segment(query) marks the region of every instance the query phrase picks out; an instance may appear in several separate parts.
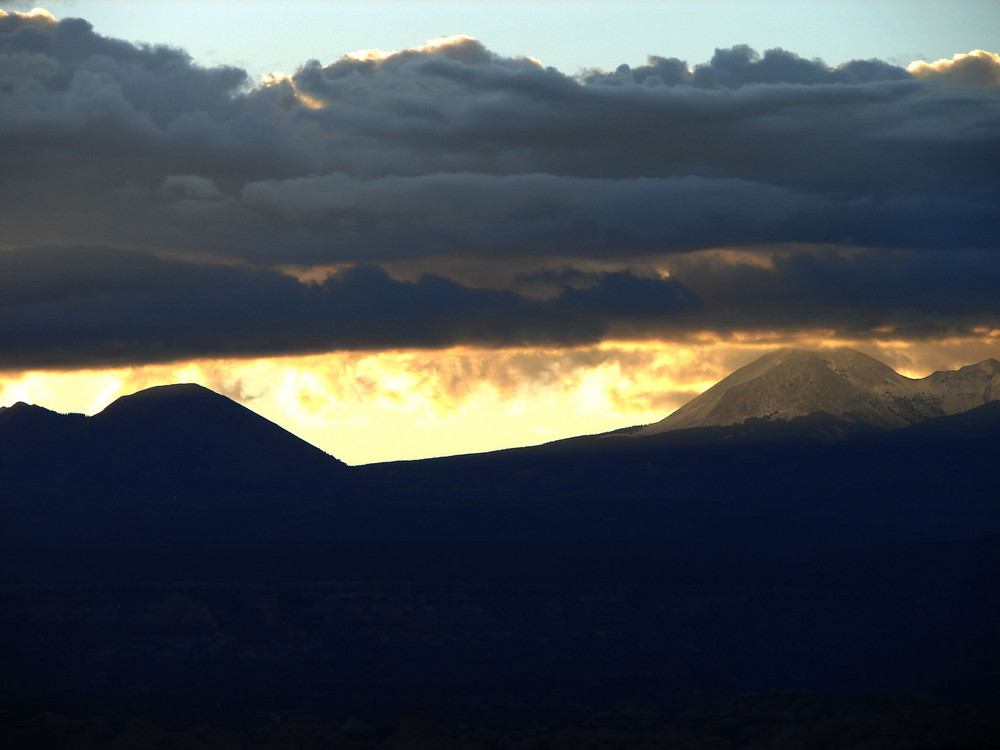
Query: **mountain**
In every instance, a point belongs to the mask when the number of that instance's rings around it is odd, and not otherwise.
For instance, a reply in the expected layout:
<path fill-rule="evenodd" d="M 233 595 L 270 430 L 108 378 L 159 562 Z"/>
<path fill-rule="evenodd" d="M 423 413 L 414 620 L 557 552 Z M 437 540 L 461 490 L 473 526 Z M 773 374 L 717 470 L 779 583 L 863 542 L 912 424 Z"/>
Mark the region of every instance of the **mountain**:
<path fill-rule="evenodd" d="M 309 487 L 316 490 L 344 475 L 345 464 L 230 399 L 194 383 L 154 387 L 120 398 L 96 415 L 59 414 L 43 408 L 22 403 L 0 409 L 0 468 L 6 484 L 42 487 L 72 485 L 81 490 L 91 486 L 124 488 L 132 492 L 167 496 L 177 492 L 286 491 Z"/>
<path fill-rule="evenodd" d="M 991 359 L 953 371 L 936 372 L 922 379 L 906 378 L 870 356 L 848 348 L 809 350 L 785 348 L 770 353 L 739 369 L 661 421 L 641 429 L 636 434 L 649 435 L 689 428 L 738 424 L 750 419 L 788 420 L 822 411 L 844 421 L 884 429 L 898 428 L 942 416 L 960 413 L 1000 398 L 1000 362 Z"/>
<path fill-rule="evenodd" d="M 417 709 L 548 712 L 548 706 L 688 705 L 688 701 L 779 688 L 858 694 L 900 690 L 998 705 L 1000 601 L 993 593 L 1000 571 L 1000 399 L 966 409 L 996 392 L 995 361 L 911 381 L 857 352 L 784 352 L 772 354 L 720 383 L 704 412 L 726 403 L 741 418 L 756 390 L 772 399 L 765 413 L 806 415 L 673 430 L 638 438 L 632 430 L 495 453 L 349 467 L 219 394 L 191 385 L 155 387 L 120 399 L 96 416 L 66 415 L 22 403 L 0 410 L 0 734 L 7 710 L 25 706 L 13 727 L 26 727 L 61 704 L 105 705 L 119 727 L 131 706 L 227 714 L 241 726 L 249 706 L 271 718 L 312 706 L 353 715 L 409 715 Z M 838 410 L 888 422 L 924 419 L 896 430 L 846 429 Z M 727 718 L 725 743 L 680 741 L 686 745 L 749 746 Z M 841 440 L 802 439 L 840 428 Z M 4 746 L 68 746 L 20 740 Z M 934 746 L 992 746 L 964 741 Z"/>

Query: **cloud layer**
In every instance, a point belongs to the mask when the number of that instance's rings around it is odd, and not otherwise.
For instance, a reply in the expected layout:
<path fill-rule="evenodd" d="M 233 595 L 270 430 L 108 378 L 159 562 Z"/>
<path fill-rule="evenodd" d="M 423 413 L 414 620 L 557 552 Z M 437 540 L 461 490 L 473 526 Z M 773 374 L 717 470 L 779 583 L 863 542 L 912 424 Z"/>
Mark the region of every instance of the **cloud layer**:
<path fill-rule="evenodd" d="M 682 337 L 696 331 L 820 327 L 842 332 L 887 331 L 908 336 L 997 325 L 1000 296 L 986 281 L 1000 269 L 1000 92 L 995 55 L 976 53 L 905 69 L 871 59 L 833 68 L 782 50 L 727 49 L 700 65 L 654 56 L 643 66 L 569 76 L 525 58 L 503 58 L 469 37 L 455 37 L 396 53 L 351 56 L 252 85 L 242 69 L 198 67 L 182 50 L 107 39 L 84 22 L 36 12 L 0 14 L 0 259 L 0 356 L 8 368 L 407 346 L 579 344 L 619 337 Z M 447 258 L 508 265 L 513 283 L 478 284 L 441 272 Z M 278 270 L 338 267 L 340 272 L 319 283 L 303 283 Z M 426 266 L 427 274 L 404 280 L 381 269 L 400 262 Z M 544 299 L 523 292 L 541 285 L 550 290 Z"/>
<path fill-rule="evenodd" d="M 549 290 L 543 295 L 470 286 L 430 273 L 414 281 L 395 279 L 377 265 L 359 263 L 320 282 L 303 282 L 277 271 L 157 258 L 133 251 L 96 247 L 60 247 L 0 252 L 0 349 L 6 369 L 86 367 L 213 357 L 242 357 L 376 349 L 592 345 L 606 340 L 689 339 L 710 330 L 723 337 L 756 331 L 788 335 L 797 331 L 828 331 L 831 337 L 920 340 L 935 337 L 970 334 L 979 328 L 1000 329 L 1000 255 L 986 251 L 885 251 L 812 248 L 746 259 L 698 253 L 675 258 L 676 276 L 639 275 L 636 271 L 583 271 L 567 268 L 518 274 L 512 285 L 523 290 Z"/>

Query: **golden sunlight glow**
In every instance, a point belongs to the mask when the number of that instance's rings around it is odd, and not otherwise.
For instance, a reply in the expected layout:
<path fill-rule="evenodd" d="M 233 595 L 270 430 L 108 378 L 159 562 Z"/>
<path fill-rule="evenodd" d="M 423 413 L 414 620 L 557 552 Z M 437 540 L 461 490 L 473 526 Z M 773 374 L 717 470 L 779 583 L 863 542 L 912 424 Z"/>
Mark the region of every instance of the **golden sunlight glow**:
<path fill-rule="evenodd" d="M 11 16 L 54 23 L 56 22 L 56 18 L 46 9 L 39 7 L 33 7 L 29 12 L 7 11 L 0 9 L 0 17 Z"/>
<path fill-rule="evenodd" d="M 360 61 L 380 61 L 385 59 L 390 56 L 399 53 L 396 51 L 385 51 L 375 48 L 352 51 L 343 56 L 348 59 Z"/>
<path fill-rule="evenodd" d="M 286 85 L 294 96 L 296 102 L 300 105 L 308 109 L 315 110 L 323 109 L 326 105 L 324 102 L 300 90 L 296 85 L 293 77 L 280 72 L 275 72 L 261 77 L 260 86 L 264 88 Z"/>
<path fill-rule="evenodd" d="M 1000 54 L 988 52 L 979 48 L 968 53 L 955 54 L 951 59 L 940 59 L 934 62 L 927 62 L 922 60 L 914 61 L 907 66 L 907 71 L 918 78 L 940 77 L 956 83 L 991 85 L 1000 85 Z"/>
<path fill-rule="evenodd" d="M 658 421 L 736 369 L 778 346 L 852 346 L 873 355 L 908 377 L 922 377 L 937 369 L 950 369 L 1000 355 L 1000 331 L 990 330 L 968 338 L 921 342 L 839 340 L 822 331 L 792 339 L 770 333 L 721 338 L 710 333 L 682 342 L 612 342 L 579 348 L 513 348 L 494 350 L 459 347 L 437 351 L 340 352 L 320 355 L 237 360 L 200 360 L 175 364 L 70 372 L 31 372 L 0 374 L 0 406 L 24 400 L 61 412 L 96 413 L 118 397 L 161 383 L 196 382 L 234 399 L 350 464 L 495 450 Z"/>
<path fill-rule="evenodd" d="M 352 261 L 334 264 L 306 266 L 288 265 L 278 267 L 274 269 L 303 283 L 321 283 L 330 277 L 334 276 L 355 265 Z"/>
<path fill-rule="evenodd" d="M 439 37 L 429 40 L 425 44 L 405 49 L 406 52 L 420 53 L 425 52 L 433 52 L 443 47 L 468 42 L 476 42 L 476 38 L 463 34 L 452 35 Z M 389 58 L 401 54 L 399 50 L 386 51 L 375 48 L 358 50 L 345 54 L 343 58 L 360 61 L 381 62 Z"/>

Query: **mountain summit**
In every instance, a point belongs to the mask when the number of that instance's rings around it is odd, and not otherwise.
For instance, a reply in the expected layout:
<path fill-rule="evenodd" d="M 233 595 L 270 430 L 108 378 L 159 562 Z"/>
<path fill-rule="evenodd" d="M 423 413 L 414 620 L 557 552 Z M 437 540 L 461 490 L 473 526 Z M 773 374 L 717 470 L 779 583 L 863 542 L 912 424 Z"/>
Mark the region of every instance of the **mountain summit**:
<path fill-rule="evenodd" d="M 153 387 L 119 398 L 97 415 L 61 414 L 39 407 L 21 403 L 0 410 L 0 472 L 8 482 L 35 483 L 42 480 L 58 484 L 60 479 L 80 485 L 127 487 L 136 492 L 149 492 L 170 495 L 179 492 L 259 492 L 276 488 L 291 493 L 306 488 L 336 487 L 346 467 L 342 462 L 227 397 L 195 384 L 178 384 Z"/>
<path fill-rule="evenodd" d="M 840 419 L 884 429 L 906 426 L 936 417 L 964 412 L 1000 397 L 1000 362 L 991 359 L 953 371 L 940 371 L 920 379 L 907 378 L 870 356 L 848 348 L 809 350 L 785 348 L 768 354 L 737 370 L 663 420 L 643 428 L 639 434 L 653 434 L 687 428 L 738 424 L 750 418 L 785 420 L 818 412 L 826 412 Z"/>

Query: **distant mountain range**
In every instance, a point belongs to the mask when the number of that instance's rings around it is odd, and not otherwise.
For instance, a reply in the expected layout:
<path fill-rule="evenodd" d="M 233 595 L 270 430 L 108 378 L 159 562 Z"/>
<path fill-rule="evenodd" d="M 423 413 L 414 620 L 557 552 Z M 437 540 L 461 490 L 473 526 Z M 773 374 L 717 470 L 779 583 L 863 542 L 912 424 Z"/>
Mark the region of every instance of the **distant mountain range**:
<path fill-rule="evenodd" d="M 990 359 L 952 371 L 939 371 L 921 379 L 908 379 L 872 357 L 848 348 L 809 350 L 785 348 L 765 355 L 736 371 L 661 421 L 643 428 L 638 434 L 647 435 L 696 427 L 738 424 L 749 419 L 787 420 L 819 412 L 826 413 L 845 421 L 880 428 L 897 428 L 937 417 L 964 412 L 1000 398 L 1000 361 Z"/>
<path fill-rule="evenodd" d="M 429 495 L 430 504 L 451 503 L 455 486 L 477 486 L 484 496 L 534 495 L 582 491 L 593 496 L 605 476 L 629 486 L 642 485 L 628 467 L 642 461 L 660 466 L 701 465 L 719 459 L 714 450 L 772 450 L 787 446 L 848 441 L 859 447 L 876 439 L 884 446 L 939 440 L 943 457 L 960 444 L 1000 429 L 1000 362 L 991 359 L 953 371 L 938 372 L 921 379 L 906 378 L 866 354 L 844 348 L 820 350 L 780 349 L 742 367 L 658 423 L 595 435 L 566 439 L 538 446 L 479 454 L 353 468 L 226 397 L 196 384 L 161 385 L 120 398 L 95 415 L 61 414 L 23 402 L 0 408 L 0 492 L 17 498 L 87 496 L 166 500 L 197 497 L 210 504 L 260 502 L 260 509 L 274 509 L 268 497 L 294 498 L 297 503 L 336 499 L 351 507 L 351 498 L 370 497 Z M 551 465 L 527 487 L 516 480 L 541 461 L 574 468 L 569 475 Z M 253 524 L 252 513 L 240 522 Z M 479 477 L 493 477 L 485 487 Z"/>
<path fill-rule="evenodd" d="M 97 415 L 61 414 L 22 402 L 0 409 L 0 472 L 7 482 L 21 480 L 35 482 L 60 472 L 72 475 L 80 482 L 126 483 L 151 489 L 214 489 L 282 484 L 318 486 L 344 476 L 345 464 L 226 397 L 194 384 L 156 386 L 116 400 Z M 939 371 L 921 379 L 906 378 L 872 357 L 848 348 L 818 350 L 780 349 L 742 367 L 658 423 L 624 431 L 638 437 L 708 427 L 737 426 L 750 421 L 783 422 L 820 414 L 843 426 L 893 429 L 968 411 L 1000 398 L 1000 361 L 991 358 L 955 371 Z M 699 432 L 691 437 L 700 441 L 706 433 Z M 574 439 L 551 444 L 564 447 Z"/>
<path fill-rule="evenodd" d="M 0 410 L 0 690 L 13 703 L 34 696 L 153 696 L 175 704 L 282 700 L 287 704 L 470 702 L 479 705 L 563 701 L 609 706 L 622 699 L 727 695 L 742 689 L 790 688 L 851 693 L 900 689 L 1000 705 L 1000 601 L 993 593 L 1000 574 L 1000 364 L 993 360 L 913 381 L 859 352 L 780 350 L 742 368 L 658 424 L 491 453 L 350 467 L 225 397 L 196 385 L 159 386 L 120 399 L 95 416 L 65 415 L 22 403 Z"/>

